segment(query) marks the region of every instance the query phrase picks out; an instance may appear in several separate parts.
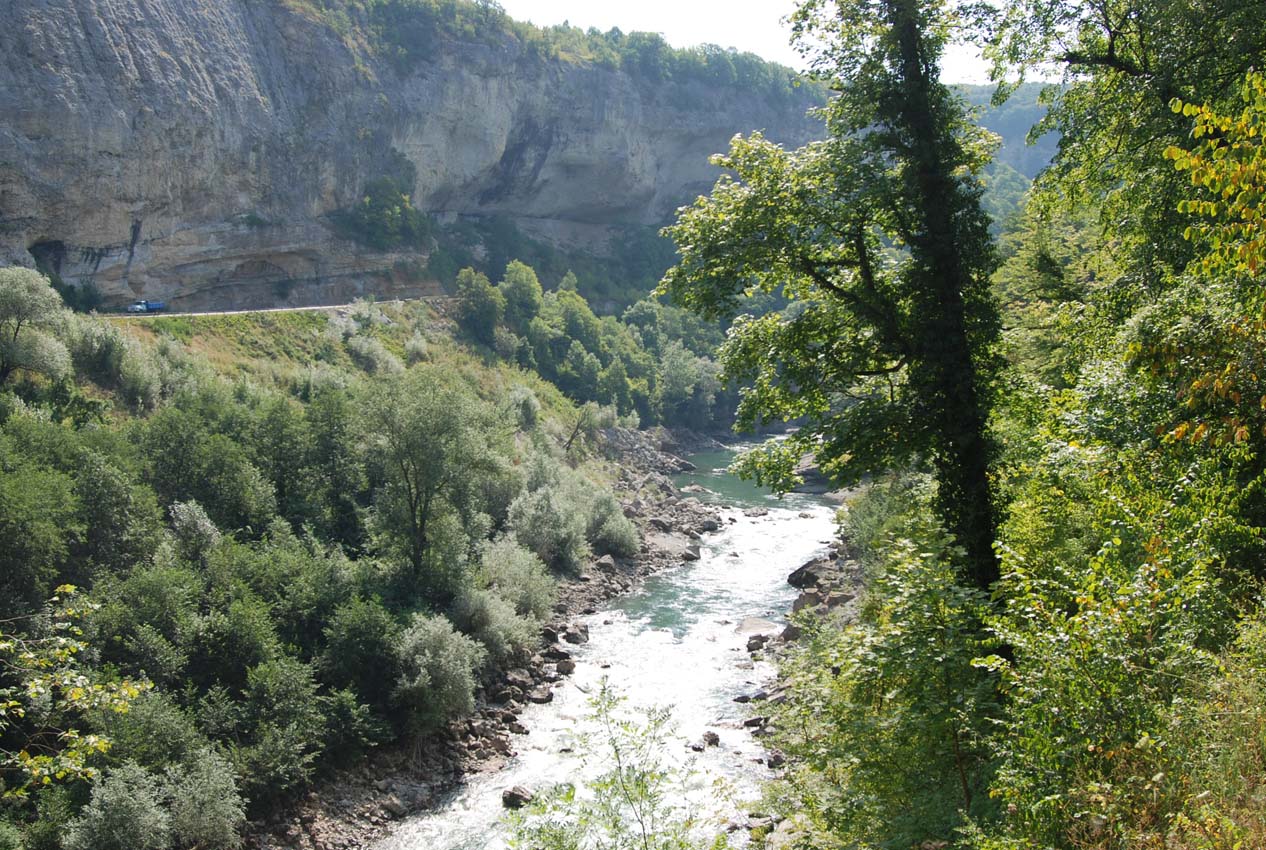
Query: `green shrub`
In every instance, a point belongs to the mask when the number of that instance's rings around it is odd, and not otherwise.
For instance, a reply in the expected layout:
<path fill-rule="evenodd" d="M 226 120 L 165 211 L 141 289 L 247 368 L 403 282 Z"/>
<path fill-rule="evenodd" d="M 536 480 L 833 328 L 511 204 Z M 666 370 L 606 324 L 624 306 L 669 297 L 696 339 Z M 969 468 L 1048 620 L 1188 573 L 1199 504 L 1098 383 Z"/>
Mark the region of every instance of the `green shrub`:
<path fill-rule="evenodd" d="M 475 675 L 483 663 L 487 651 L 476 641 L 455 631 L 451 623 L 444 617 L 415 614 L 410 625 L 402 634 L 398 648 L 398 660 L 402 670 L 394 692 L 394 699 L 403 713 L 406 729 L 414 734 L 436 730 L 452 719 L 469 714 L 474 708 Z"/>
<path fill-rule="evenodd" d="M 479 585 L 490 590 L 511 604 L 517 614 L 532 617 L 542 623 L 549 617 L 556 597 L 556 583 L 544 564 L 535 554 L 519 545 L 512 536 L 503 536 L 484 544 L 476 577 Z"/>
<path fill-rule="evenodd" d="M 492 665 L 498 668 L 505 668 L 528 655 L 539 642 L 539 622 L 533 618 L 517 615 L 514 605 L 491 591 L 471 589 L 459 596 L 454 605 L 452 615 L 457 626 L 482 644 Z"/>
<path fill-rule="evenodd" d="M 949 537 L 925 521 L 909 538 L 889 541 L 877 555 L 885 567 L 874 581 L 860 621 L 843 627 L 828 623 L 808 631 L 808 639 L 784 661 L 782 673 L 789 685 L 787 703 L 776 710 L 776 745 L 788 754 L 789 772 L 777 789 L 787 813 L 803 812 L 811 846 L 920 847 L 951 841 L 968 819 L 991 819 L 998 808 L 988 793 L 995 763 L 985 741 L 997 717 L 997 676 L 974 665 L 976 658 L 989 650 L 980 625 L 989 607 L 985 593 L 960 584 Z"/>
<path fill-rule="evenodd" d="M 127 344 L 119 364 L 117 383 L 119 394 L 127 404 L 137 411 L 154 410 L 162 398 L 163 390 L 162 372 L 153 355 L 141 348 L 139 344 Z"/>
<path fill-rule="evenodd" d="M 413 206 L 406 185 L 386 177 L 367 182 L 360 203 L 349 208 L 332 213 L 331 219 L 340 235 L 379 250 L 407 247 L 424 248 L 430 234 L 430 223 L 426 216 Z"/>
<path fill-rule="evenodd" d="M 539 422 L 541 405 L 535 394 L 530 388 L 521 385 L 513 388 L 510 394 L 509 403 L 517 421 L 519 430 L 529 433 L 535 430 Z"/>
<path fill-rule="evenodd" d="M 234 746 L 231 755 L 243 788 L 253 803 L 274 799 L 304 785 L 310 780 L 326 736 L 326 721 L 311 668 L 298 660 L 282 656 L 254 666 L 248 672 L 238 728 L 249 735 L 248 741 Z"/>
<path fill-rule="evenodd" d="M 494 331 L 492 345 L 494 351 L 499 358 L 508 362 L 515 362 L 519 352 L 524 343 L 523 339 L 507 328 L 498 326 Z"/>
<path fill-rule="evenodd" d="M 116 387 L 119 382 L 123 363 L 128 354 L 130 341 L 113 324 L 93 318 L 79 318 L 73 325 L 69 338 L 68 345 L 76 371 L 104 387 Z"/>
<path fill-rule="evenodd" d="M 404 351 L 406 364 L 411 366 L 429 359 L 429 355 L 428 344 L 426 338 L 416 331 L 413 336 L 405 343 Z"/>
<path fill-rule="evenodd" d="M 81 807 L 81 801 L 77 800 L 67 787 L 55 785 L 40 792 L 35 799 L 36 820 L 27 825 L 24 838 L 25 850 L 68 850 L 65 839 L 69 831 L 69 826 Z"/>
<path fill-rule="evenodd" d="M 24 850 L 24 844 L 21 831 L 15 826 L 4 821 L 0 821 L 0 850 Z"/>
<path fill-rule="evenodd" d="M 170 508 L 173 535 L 179 557 L 194 564 L 202 563 L 221 540 L 221 533 L 202 507 L 194 500 L 173 503 Z"/>
<path fill-rule="evenodd" d="M 383 722 L 375 716 L 370 706 L 362 702 L 356 693 L 347 689 L 338 689 L 321 698 L 322 712 L 326 718 L 326 733 L 323 745 L 322 759 L 327 763 L 338 766 L 349 764 L 362 756 L 367 750 L 381 742 L 389 739 L 388 730 Z"/>
<path fill-rule="evenodd" d="M 357 597 L 340 606 L 334 613 L 324 631 L 326 645 L 317 662 L 324 680 L 339 688 L 350 687 L 363 699 L 380 709 L 386 706 L 396 674 L 397 656 L 400 628 L 377 599 L 366 600 Z"/>
<path fill-rule="evenodd" d="M 147 769 L 158 770 L 167 765 L 189 761 L 200 750 L 208 745 L 208 741 L 198 729 L 192 717 L 165 694 L 157 690 L 150 690 L 135 699 L 126 713 L 103 712 L 95 724 L 111 739 L 110 758 L 134 762 Z"/>
<path fill-rule="evenodd" d="M 170 771 L 167 776 L 170 799 L 170 826 L 175 839 L 180 846 L 212 850 L 227 850 L 241 845 L 240 832 L 245 823 L 244 805 L 238 791 L 230 765 L 218 752 L 208 748 L 197 752 L 189 762 Z"/>
<path fill-rule="evenodd" d="M 629 557 L 639 552 L 640 542 L 636 527 L 623 513 L 621 506 L 610 491 L 604 491 L 597 495 L 593 502 L 588 520 L 586 535 L 595 553 L 600 555 L 610 554 L 617 557 Z"/>
<path fill-rule="evenodd" d="M 66 850 L 164 850 L 170 842 L 171 820 L 162 805 L 163 791 L 157 778 L 135 763 L 127 763 L 108 772 L 93 784 L 90 802 L 70 824 L 63 841 Z"/>
<path fill-rule="evenodd" d="M 591 554 L 586 537 L 587 524 L 584 509 L 553 488 L 546 487 L 521 494 L 510 506 L 509 523 L 516 540 L 556 571 L 573 573 L 578 572 Z"/>
<path fill-rule="evenodd" d="M 192 638 L 189 670 L 192 678 L 205 686 L 220 684 L 235 688 L 245 687 L 248 669 L 272 659 L 281 651 L 267 604 L 247 591 L 241 598 L 232 600 L 226 608 L 212 610 L 196 619 Z"/>
<path fill-rule="evenodd" d="M 378 340 L 368 336 L 356 335 L 347 340 L 346 345 L 347 350 L 354 363 L 367 373 L 373 375 L 388 375 L 402 372 L 404 367 L 398 358 L 384 347 Z"/>

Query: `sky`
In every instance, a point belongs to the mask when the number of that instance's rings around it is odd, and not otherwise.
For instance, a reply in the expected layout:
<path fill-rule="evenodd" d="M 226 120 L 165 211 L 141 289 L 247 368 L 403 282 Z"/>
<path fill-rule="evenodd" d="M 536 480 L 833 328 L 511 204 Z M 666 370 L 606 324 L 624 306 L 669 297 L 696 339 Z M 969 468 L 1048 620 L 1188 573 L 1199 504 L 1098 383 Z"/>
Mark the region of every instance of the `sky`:
<path fill-rule="evenodd" d="M 674 47 L 687 47 L 707 43 L 736 48 L 799 69 L 805 67 L 802 60 L 789 44 L 789 28 L 780 21 L 796 6 L 794 0 L 499 0 L 507 13 L 514 18 L 545 26 L 566 22 L 583 29 L 594 27 L 604 31 L 616 26 L 626 32 L 637 30 L 660 33 Z M 947 82 L 987 82 L 984 63 L 965 49 L 953 47 L 943 60 L 943 79 Z"/>

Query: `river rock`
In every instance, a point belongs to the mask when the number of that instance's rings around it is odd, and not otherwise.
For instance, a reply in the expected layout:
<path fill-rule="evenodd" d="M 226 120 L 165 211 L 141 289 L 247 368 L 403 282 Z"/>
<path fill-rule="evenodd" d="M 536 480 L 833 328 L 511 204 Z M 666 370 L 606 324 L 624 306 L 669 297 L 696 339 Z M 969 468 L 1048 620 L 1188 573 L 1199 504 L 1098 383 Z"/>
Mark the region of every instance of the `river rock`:
<path fill-rule="evenodd" d="M 552 646 L 545 649 L 541 654 L 546 659 L 554 661 L 559 661 L 571 658 L 570 652 L 558 646 Z"/>
<path fill-rule="evenodd" d="M 692 544 L 686 547 L 682 555 L 683 560 L 688 561 L 696 561 L 701 559 L 701 547 L 697 544 Z"/>
<path fill-rule="evenodd" d="M 769 640 L 769 636 L 764 634 L 756 634 L 749 638 L 746 645 L 748 652 L 753 652 L 761 650 Z"/>
<path fill-rule="evenodd" d="M 712 747 L 719 746 L 720 742 L 719 736 L 715 731 L 709 730 L 704 732 L 702 739 L 705 746 Z"/>
<path fill-rule="evenodd" d="M 505 675 L 505 682 L 510 686 L 518 688 L 525 691 L 533 687 L 534 683 L 534 679 L 528 671 L 519 668 L 508 671 Z"/>
<path fill-rule="evenodd" d="M 576 667 L 575 661 L 571 659 L 564 659 L 557 662 L 556 668 L 558 673 L 564 675 L 570 675 L 575 671 Z"/>
<path fill-rule="evenodd" d="M 409 813 L 409 809 L 399 798 L 394 795 L 390 795 L 383 801 L 382 806 L 384 812 L 395 818 L 399 818 L 403 817 Z"/>
<path fill-rule="evenodd" d="M 573 644 L 583 644 L 589 642 L 589 630 L 587 625 L 583 624 L 573 624 L 566 629 L 562 636 L 564 641 Z"/>
<path fill-rule="evenodd" d="M 613 572 L 617 569 L 617 565 L 612 555 L 606 554 L 596 560 L 594 566 L 598 569 L 605 572 Z"/>
<path fill-rule="evenodd" d="M 547 686 L 542 686 L 526 693 L 525 697 L 530 702 L 538 704 L 544 704 L 552 702 L 553 698 L 553 691 Z"/>
<path fill-rule="evenodd" d="M 792 572 L 788 577 L 787 582 L 793 587 L 803 590 L 812 588 L 822 583 L 828 576 L 836 572 L 833 567 L 818 558 L 814 558 Z"/>
<path fill-rule="evenodd" d="M 504 790 L 502 794 L 502 803 L 504 808 L 511 809 L 519 809 L 531 802 L 534 798 L 534 794 L 530 791 L 522 786 L 516 786 Z"/>
<path fill-rule="evenodd" d="M 816 590 L 804 590 L 797 598 L 793 604 L 792 612 L 797 613 L 807 608 L 815 607 L 823 602 L 823 596 Z"/>
<path fill-rule="evenodd" d="M 700 530 L 706 533 L 714 532 L 720 529 L 720 524 L 716 519 L 708 518 L 701 521 L 699 526 Z"/>
<path fill-rule="evenodd" d="M 652 528 L 662 532 L 668 532 L 672 530 L 672 525 L 668 520 L 661 517 L 653 517 L 648 521 Z"/>
<path fill-rule="evenodd" d="M 767 516 L 769 512 L 768 509 L 761 507 L 755 507 L 744 510 L 744 516 L 752 518 L 757 518 Z"/>

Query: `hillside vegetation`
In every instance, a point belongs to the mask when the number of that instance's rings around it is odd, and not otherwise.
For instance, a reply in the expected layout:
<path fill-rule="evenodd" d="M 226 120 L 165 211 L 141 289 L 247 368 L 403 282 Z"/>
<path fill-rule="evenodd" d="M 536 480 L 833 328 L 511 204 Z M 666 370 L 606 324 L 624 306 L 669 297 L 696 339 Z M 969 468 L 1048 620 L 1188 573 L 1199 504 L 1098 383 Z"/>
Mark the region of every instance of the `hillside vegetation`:
<path fill-rule="evenodd" d="M 468 343 L 454 338 L 454 323 L 423 302 L 355 305 L 326 311 L 108 319 L 71 313 L 39 273 L 14 267 L 0 271 L 0 537 L 0 790 L 0 846 L 35 848 L 236 847 L 247 817 L 268 814 L 334 767 L 345 767 L 377 744 L 420 740 L 471 711 L 476 687 L 530 656 L 552 611 L 556 576 L 574 576 L 592 557 L 635 555 L 639 536 L 610 489 L 611 467 L 592 456 L 594 433 L 620 416 L 683 419 L 695 391 L 672 359 L 706 360 L 685 350 L 678 313 L 649 302 L 632 315 L 641 325 L 596 318 L 573 288 L 544 294 L 531 268 L 515 262 L 500 288 L 489 287 L 513 328 L 539 327 L 541 353 L 579 349 L 582 369 L 549 361 L 559 388 L 518 364 L 518 342 L 504 359 L 481 343 L 468 298 L 457 305 Z M 605 396 L 581 380 L 602 356 Z M 622 356 L 637 365 L 633 376 L 615 382 Z"/>

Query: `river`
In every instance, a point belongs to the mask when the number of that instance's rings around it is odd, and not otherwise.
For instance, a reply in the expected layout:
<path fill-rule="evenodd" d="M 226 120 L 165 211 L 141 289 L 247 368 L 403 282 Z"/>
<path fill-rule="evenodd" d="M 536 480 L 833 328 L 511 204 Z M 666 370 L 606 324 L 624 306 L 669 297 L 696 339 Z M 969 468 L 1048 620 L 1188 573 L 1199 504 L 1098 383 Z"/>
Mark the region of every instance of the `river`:
<path fill-rule="evenodd" d="M 672 757 L 690 757 L 701 787 L 711 787 L 719 777 L 737 800 L 754 799 L 768 772 L 761 761 L 765 751 L 741 724 L 751 712 L 733 699 L 770 685 L 775 670 L 769 662 L 751 660 L 745 648 L 750 632 L 741 628 L 744 620 L 760 617 L 780 624 L 797 592 L 785 583 L 788 572 L 826 549 L 833 532 L 834 507 L 815 496 L 792 494 L 781 500 L 723 471 L 733 453 L 715 452 L 690 457 L 700 471 L 678 477 L 677 486 L 700 485 L 708 491 L 691 495 L 723 506 L 722 529 L 704 537 L 701 559 L 659 573 L 631 594 L 611 601 L 596 613 L 582 619 L 589 627 L 591 641 L 573 649 L 577 670 L 557 685 L 552 703 L 529 706 L 519 718 L 530 734 L 514 737 L 517 754 L 501 771 L 473 776 L 437 808 L 402 821 L 375 850 L 499 850 L 503 847 L 501 791 L 515 785 L 536 789 L 573 779 L 584 772 L 576 752 L 579 736 L 590 732 L 588 700 L 605 677 L 632 706 L 671 707 L 676 737 L 670 746 Z M 687 748 L 708 730 L 716 731 L 722 743 L 695 755 Z M 757 506 L 768 510 L 764 516 L 749 516 L 743 511 Z M 726 804 L 715 798 L 711 803 L 723 817 Z"/>

